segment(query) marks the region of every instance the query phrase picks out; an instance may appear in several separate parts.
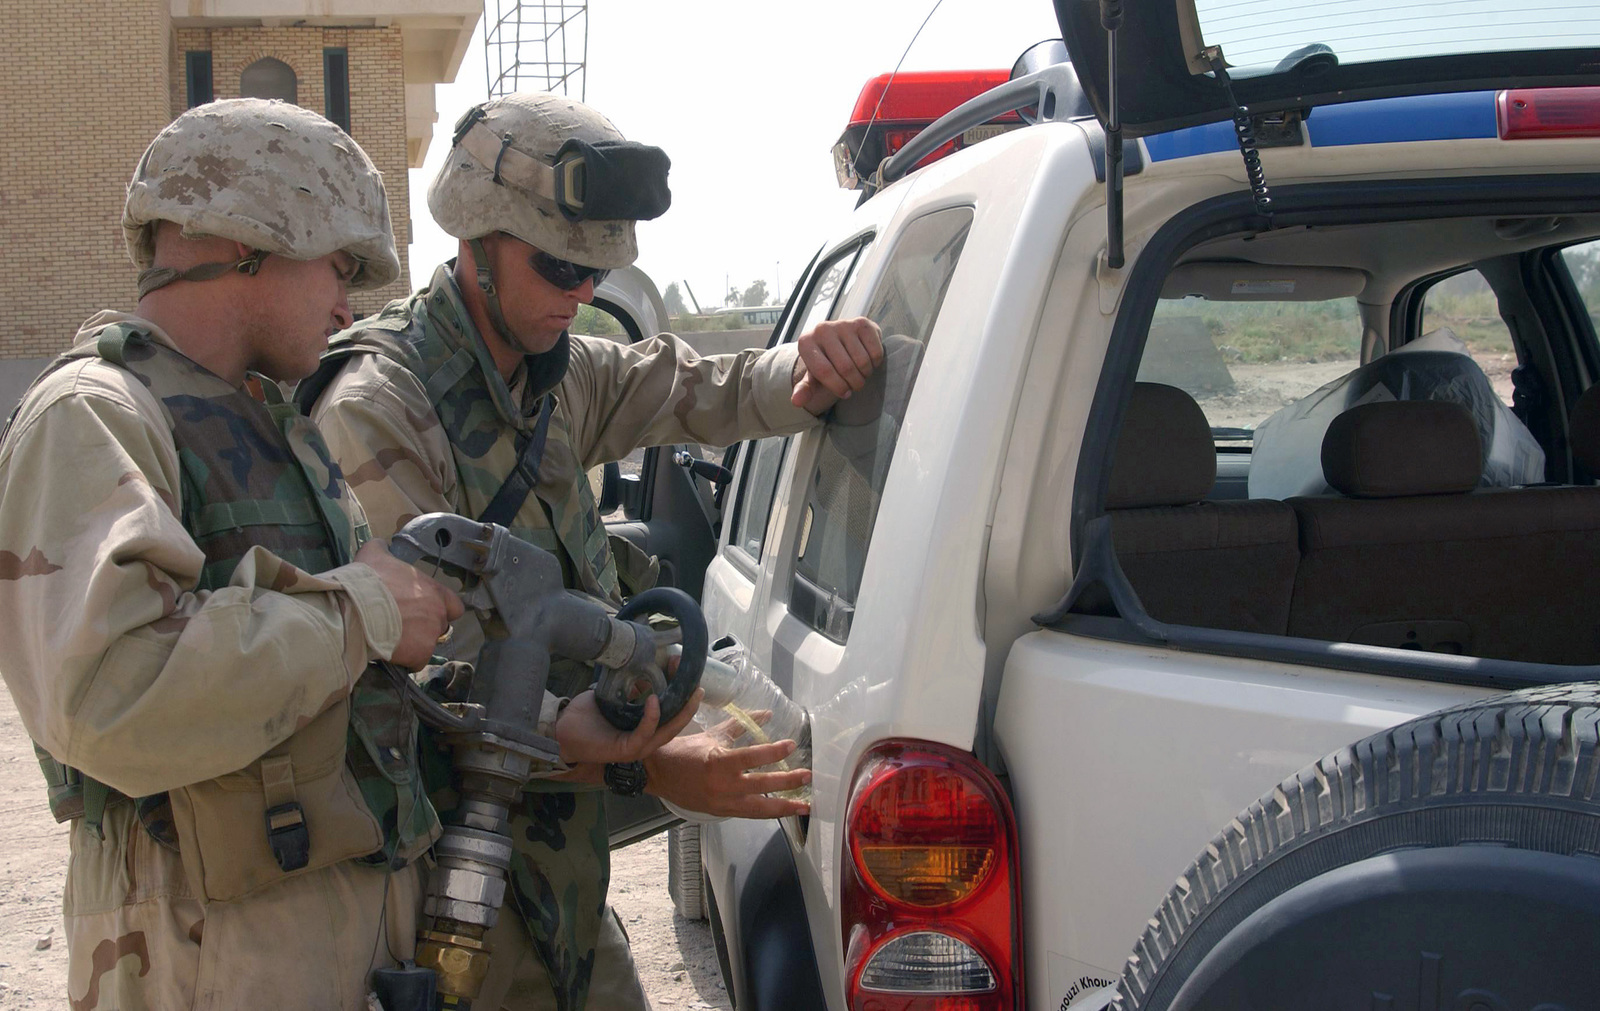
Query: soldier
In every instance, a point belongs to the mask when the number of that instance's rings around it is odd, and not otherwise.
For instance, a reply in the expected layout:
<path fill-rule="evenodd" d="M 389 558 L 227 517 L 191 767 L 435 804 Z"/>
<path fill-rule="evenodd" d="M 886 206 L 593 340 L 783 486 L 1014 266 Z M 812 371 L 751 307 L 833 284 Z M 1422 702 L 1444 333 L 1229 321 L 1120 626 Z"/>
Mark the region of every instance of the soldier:
<path fill-rule="evenodd" d="M 182 115 L 154 139 L 129 183 L 122 227 L 140 274 L 137 314 L 100 312 L 27 392 L 0 442 L 0 626 L 9 630 L 0 669 L 39 752 L 56 818 L 72 821 L 64 908 L 73 1009 L 246 1008 L 366 1009 L 369 971 L 411 955 L 421 900 L 419 857 L 440 831 L 418 771 L 417 734 L 401 671 L 371 661 L 420 667 L 462 605 L 453 592 L 421 576 L 366 538 L 366 523 L 313 426 L 288 404 L 262 405 L 242 391 L 248 371 L 291 382 L 313 370 L 330 334 L 351 321 L 345 289 L 383 286 L 399 272 L 381 177 L 358 146 L 332 123 L 289 104 L 238 99 L 203 106 Z M 670 725 L 625 738 L 605 726 L 590 698 L 569 704 L 553 731 L 572 761 L 639 755 L 677 731 Z"/>
<path fill-rule="evenodd" d="M 506 524 L 519 536 L 559 555 L 568 585 L 616 603 L 654 581 L 653 559 L 605 533 L 585 471 L 644 446 L 690 441 L 717 445 L 804 429 L 840 398 L 861 387 L 883 356 L 877 327 L 865 318 L 822 324 L 786 348 L 703 359 L 670 333 L 634 344 L 570 335 L 566 328 L 608 270 L 630 265 L 636 256 L 634 221 L 658 216 L 668 207 L 667 158 L 659 149 L 630 143 L 596 111 L 562 96 L 515 94 L 474 107 L 456 126 L 449 158 L 428 192 L 429 208 L 440 227 L 460 240 L 457 259 L 438 267 L 428 286 L 336 338 L 322 369 L 298 394 L 327 437 L 377 533 L 388 533 L 419 513 L 446 510 Z M 481 1006 L 578 1010 L 588 1003 L 608 1011 L 647 1007 L 621 928 L 605 901 L 609 860 L 601 794 L 546 780 L 525 792 L 512 827 L 518 850 L 508 908 L 490 936 L 495 948 Z M 793 741 L 731 751 L 698 733 L 664 745 L 642 769 L 607 766 L 604 779 L 617 792 L 650 791 L 682 808 L 719 815 L 777 817 L 805 811 L 801 802 L 765 795 L 806 783 L 810 772 L 748 773 L 790 754 Z M 456 626 L 452 648 L 468 656 L 480 642 L 469 616 Z"/>

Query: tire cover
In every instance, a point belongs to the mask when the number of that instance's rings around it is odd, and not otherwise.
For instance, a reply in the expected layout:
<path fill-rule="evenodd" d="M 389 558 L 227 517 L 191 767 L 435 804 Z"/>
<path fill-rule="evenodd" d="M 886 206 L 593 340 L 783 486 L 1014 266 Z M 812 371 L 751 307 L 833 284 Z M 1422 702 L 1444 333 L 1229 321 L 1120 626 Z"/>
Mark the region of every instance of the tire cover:
<path fill-rule="evenodd" d="M 1600 902 L 1571 902 L 1571 896 L 1600 896 L 1600 686 L 1591 683 L 1529 689 L 1429 714 L 1345 747 L 1290 778 L 1239 814 L 1188 867 L 1156 911 L 1125 966 L 1114 1006 L 1129 1011 L 1346 1007 L 1478 1011 L 1577 1011 L 1600 993 L 1600 966 L 1553 941 L 1570 932 L 1590 942 L 1600 934 Z M 1558 927 L 1550 936 L 1529 927 L 1540 920 Z M 1275 973 L 1268 967 L 1286 961 L 1302 970 Z M 1507 957 L 1488 957 L 1498 944 Z"/>

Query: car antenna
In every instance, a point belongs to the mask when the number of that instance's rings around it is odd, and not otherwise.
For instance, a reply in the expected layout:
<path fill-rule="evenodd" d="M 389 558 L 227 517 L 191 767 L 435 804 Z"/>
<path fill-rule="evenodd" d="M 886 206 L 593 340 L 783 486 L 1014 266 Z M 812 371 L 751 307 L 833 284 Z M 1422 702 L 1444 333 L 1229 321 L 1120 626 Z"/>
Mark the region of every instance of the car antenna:
<path fill-rule="evenodd" d="M 1120 269 L 1125 265 L 1123 227 L 1123 202 L 1124 162 L 1123 139 L 1118 102 L 1118 34 L 1124 18 L 1124 0 L 1100 0 L 1100 14 L 1102 26 L 1107 32 L 1107 120 L 1105 125 L 1106 139 L 1104 158 L 1104 173 L 1107 190 L 1107 265 L 1113 269 Z"/>
<path fill-rule="evenodd" d="M 894 79 L 912 47 L 922 31 L 942 4 L 943 0 L 935 0 L 934 4 L 912 37 L 881 91 L 865 130 L 862 135 L 862 146 L 864 147 L 880 110 Z M 869 182 L 864 191 L 863 198 L 878 189 Z M 873 170 L 872 179 L 880 179 L 880 167 Z M 860 154 L 859 150 L 851 155 L 852 164 Z"/>

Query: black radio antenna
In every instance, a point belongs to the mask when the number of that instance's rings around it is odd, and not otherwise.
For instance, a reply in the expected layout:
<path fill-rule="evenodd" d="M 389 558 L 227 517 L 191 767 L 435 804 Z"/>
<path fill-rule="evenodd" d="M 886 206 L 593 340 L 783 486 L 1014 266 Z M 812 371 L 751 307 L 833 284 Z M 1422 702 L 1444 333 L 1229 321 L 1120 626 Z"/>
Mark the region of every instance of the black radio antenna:
<path fill-rule="evenodd" d="M 891 73 L 878 99 L 866 128 L 862 135 L 862 143 L 864 147 L 889 89 L 895 77 L 918 37 L 944 0 L 935 0 L 934 4 L 912 37 Z M 852 165 L 860 153 L 859 150 L 851 155 Z M 878 171 L 874 168 L 868 175 L 874 174 Z"/>

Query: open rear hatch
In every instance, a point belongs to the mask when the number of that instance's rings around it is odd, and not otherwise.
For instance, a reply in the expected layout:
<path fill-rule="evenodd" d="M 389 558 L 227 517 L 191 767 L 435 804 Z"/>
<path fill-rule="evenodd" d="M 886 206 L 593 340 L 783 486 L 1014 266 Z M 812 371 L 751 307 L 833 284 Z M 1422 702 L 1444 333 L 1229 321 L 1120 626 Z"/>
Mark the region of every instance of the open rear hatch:
<path fill-rule="evenodd" d="M 1600 84 L 1600 7 L 1591 0 L 1458 0 L 1446 4 L 1424 0 L 1349 0 L 1339 3 L 1309 3 L 1299 0 L 1053 0 L 1067 48 L 1094 111 L 1103 123 L 1117 123 L 1133 137 L 1233 118 L 1235 107 L 1213 67 L 1219 51 L 1232 80 L 1233 97 L 1253 114 L 1395 96 L 1479 90 Z M 1108 77 L 1110 47 L 1106 25 L 1119 23 L 1115 82 Z"/>

